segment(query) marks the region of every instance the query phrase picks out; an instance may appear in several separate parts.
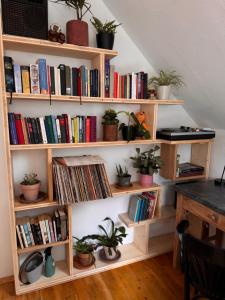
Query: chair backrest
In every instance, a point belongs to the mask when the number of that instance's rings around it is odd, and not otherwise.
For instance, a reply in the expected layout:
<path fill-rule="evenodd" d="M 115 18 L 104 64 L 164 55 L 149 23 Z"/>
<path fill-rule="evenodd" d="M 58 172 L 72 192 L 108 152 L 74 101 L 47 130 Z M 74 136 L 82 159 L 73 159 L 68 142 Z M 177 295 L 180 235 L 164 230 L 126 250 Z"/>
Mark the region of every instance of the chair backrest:
<path fill-rule="evenodd" d="M 216 247 L 212 244 L 201 240 L 199 240 L 188 234 L 184 234 L 183 237 L 184 262 L 185 266 L 185 276 L 188 276 L 188 279 L 192 286 L 193 286 L 202 294 L 211 299 L 225 299 L 225 250 L 221 248 Z"/>

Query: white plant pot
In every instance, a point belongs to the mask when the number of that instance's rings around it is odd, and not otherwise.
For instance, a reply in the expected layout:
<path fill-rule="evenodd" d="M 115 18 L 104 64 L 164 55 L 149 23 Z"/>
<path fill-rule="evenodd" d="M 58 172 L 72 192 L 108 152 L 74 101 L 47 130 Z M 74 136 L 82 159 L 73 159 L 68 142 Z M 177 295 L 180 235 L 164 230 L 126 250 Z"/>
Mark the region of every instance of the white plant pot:
<path fill-rule="evenodd" d="M 158 86 L 157 89 L 157 98 L 161 100 L 169 99 L 171 90 L 171 86 Z"/>
<path fill-rule="evenodd" d="M 104 245 L 103 249 L 104 248 L 105 255 L 108 260 L 112 260 L 117 256 L 117 252 L 112 248 L 106 247 Z M 112 255 L 110 255 L 109 250 L 110 248 L 112 253 Z"/>

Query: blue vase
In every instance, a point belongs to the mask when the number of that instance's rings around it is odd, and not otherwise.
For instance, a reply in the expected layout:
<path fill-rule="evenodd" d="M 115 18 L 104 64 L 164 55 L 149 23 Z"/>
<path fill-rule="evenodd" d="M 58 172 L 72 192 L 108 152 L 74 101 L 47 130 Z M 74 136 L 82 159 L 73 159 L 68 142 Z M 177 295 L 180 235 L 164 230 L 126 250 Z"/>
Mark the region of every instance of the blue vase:
<path fill-rule="evenodd" d="M 55 273 L 55 262 L 51 254 L 51 248 L 53 247 L 49 247 L 44 251 L 45 253 L 45 261 L 44 274 L 46 277 L 50 277 L 54 275 Z"/>

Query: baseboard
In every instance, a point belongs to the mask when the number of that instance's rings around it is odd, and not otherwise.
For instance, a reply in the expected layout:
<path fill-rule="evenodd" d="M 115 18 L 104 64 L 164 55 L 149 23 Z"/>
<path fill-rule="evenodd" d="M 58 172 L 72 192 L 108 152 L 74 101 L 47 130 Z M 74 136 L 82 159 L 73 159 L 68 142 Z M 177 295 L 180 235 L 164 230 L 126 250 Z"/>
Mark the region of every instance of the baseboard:
<path fill-rule="evenodd" d="M 14 280 L 14 277 L 12 276 L 7 276 L 9 277 L 4 277 L 0 278 L 0 285 L 5 284 L 11 282 L 15 281 Z"/>

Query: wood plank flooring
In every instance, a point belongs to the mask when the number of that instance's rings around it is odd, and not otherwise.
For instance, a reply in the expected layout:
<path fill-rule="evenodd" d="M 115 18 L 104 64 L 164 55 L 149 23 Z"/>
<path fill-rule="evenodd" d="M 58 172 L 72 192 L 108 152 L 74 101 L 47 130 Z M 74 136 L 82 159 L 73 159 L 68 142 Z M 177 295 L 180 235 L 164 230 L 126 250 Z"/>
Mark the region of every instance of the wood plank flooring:
<path fill-rule="evenodd" d="M 0 300 L 183 300 L 183 277 L 180 272 L 172 268 L 172 253 L 167 254 L 112 270 L 92 276 L 81 279 L 68 283 L 49 288 L 32 293 L 20 296 L 15 296 L 14 291 L 13 282 L 0 285 Z"/>

